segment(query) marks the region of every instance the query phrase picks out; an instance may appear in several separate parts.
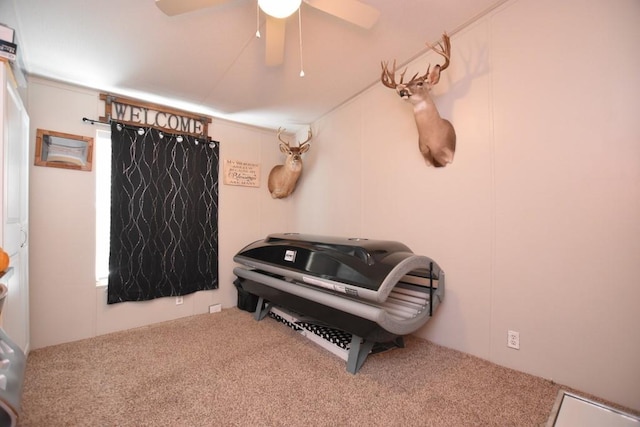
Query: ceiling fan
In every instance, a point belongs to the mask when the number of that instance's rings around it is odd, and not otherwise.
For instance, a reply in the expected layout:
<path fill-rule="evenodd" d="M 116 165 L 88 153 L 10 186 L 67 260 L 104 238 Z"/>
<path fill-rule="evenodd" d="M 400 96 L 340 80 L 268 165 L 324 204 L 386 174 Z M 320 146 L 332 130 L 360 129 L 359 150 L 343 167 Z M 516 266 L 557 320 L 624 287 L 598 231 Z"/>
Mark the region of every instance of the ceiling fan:
<path fill-rule="evenodd" d="M 379 11 L 371 6 L 358 0 L 258 0 L 259 7 L 266 14 L 266 48 L 265 61 L 268 66 L 280 65 L 284 58 L 284 47 L 286 18 L 298 10 L 302 2 L 312 7 L 345 21 L 368 30 L 378 21 Z M 155 0 L 157 7 L 168 16 L 173 16 L 226 3 L 235 0 Z M 284 10 L 279 9 L 284 6 Z"/>

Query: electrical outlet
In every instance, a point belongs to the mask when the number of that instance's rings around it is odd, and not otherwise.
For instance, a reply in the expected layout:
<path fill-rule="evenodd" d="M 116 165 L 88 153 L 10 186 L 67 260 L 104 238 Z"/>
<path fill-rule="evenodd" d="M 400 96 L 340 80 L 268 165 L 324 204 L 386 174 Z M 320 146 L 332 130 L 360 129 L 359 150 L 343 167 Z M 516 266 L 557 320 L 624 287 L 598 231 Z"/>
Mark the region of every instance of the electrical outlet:
<path fill-rule="evenodd" d="M 508 330 L 508 337 L 507 344 L 508 348 L 519 349 L 519 333 L 520 332 Z"/>
<path fill-rule="evenodd" d="M 183 304 L 183 298 L 182 296 L 178 296 L 177 298 L 176 296 L 176 305 L 179 305 Z"/>

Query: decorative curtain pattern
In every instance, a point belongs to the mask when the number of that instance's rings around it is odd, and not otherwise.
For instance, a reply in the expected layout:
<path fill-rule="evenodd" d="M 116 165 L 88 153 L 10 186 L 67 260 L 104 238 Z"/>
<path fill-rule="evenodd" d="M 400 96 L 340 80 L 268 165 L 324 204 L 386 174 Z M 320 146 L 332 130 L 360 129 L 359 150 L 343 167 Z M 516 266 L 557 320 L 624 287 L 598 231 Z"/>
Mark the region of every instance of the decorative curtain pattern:
<path fill-rule="evenodd" d="M 218 285 L 218 178 L 219 148 L 217 144 L 187 136 L 168 135 L 151 128 L 133 128 L 112 122 L 111 228 L 108 289 L 108 303 L 149 300 L 160 297 L 185 295 L 201 290 L 216 289 Z"/>

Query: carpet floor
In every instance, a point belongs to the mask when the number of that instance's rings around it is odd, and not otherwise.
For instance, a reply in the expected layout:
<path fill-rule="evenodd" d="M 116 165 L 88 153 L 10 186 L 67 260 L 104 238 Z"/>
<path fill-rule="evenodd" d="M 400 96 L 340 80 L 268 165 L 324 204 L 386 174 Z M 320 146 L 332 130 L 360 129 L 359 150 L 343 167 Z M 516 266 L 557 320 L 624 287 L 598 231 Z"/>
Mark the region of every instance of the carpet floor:
<path fill-rule="evenodd" d="M 560 387 L 552 382 L 493 364 L 478 358 L 410 336 L 405 337 L 405 347 L 371 355 L 356 375 L 348 373 L 344 361 L 270 317 L 258 322 L 247 312 L 232 308 L 213 314 L 204 314 L 32 351 L 28 357 L 19 426 L 435 426 L 540 426 L 546 423 Z"/>

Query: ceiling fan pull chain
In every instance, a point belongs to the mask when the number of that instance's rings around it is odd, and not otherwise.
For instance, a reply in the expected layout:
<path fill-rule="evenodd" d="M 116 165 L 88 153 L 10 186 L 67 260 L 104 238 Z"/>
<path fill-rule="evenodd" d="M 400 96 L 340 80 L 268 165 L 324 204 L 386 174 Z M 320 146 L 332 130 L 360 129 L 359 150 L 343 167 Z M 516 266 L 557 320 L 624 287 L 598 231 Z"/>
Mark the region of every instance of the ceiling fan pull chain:
<path fill-rule="evenodd" d="M 259 26 L 259 20 L 260 8 L 257 0 L 256 1 L 256 29 L 257 27 L 256 34 L 256 38 L 260 38 L 261 36 Z"/>
<path fill-rule="evenodd" d="M 304 77 L 305 75 L 303 68 L 303 56 L 302 51 L 303 53 L 302 44 L 302 35 L 301 14 L 301 8 L 298 9 L 299 33 L 299 39 L 300 69 L 300 77 Z"/>

